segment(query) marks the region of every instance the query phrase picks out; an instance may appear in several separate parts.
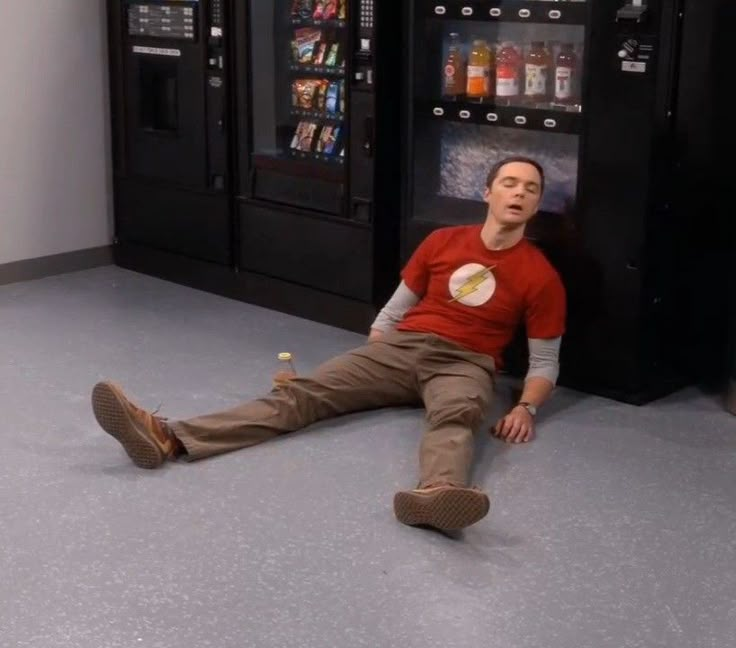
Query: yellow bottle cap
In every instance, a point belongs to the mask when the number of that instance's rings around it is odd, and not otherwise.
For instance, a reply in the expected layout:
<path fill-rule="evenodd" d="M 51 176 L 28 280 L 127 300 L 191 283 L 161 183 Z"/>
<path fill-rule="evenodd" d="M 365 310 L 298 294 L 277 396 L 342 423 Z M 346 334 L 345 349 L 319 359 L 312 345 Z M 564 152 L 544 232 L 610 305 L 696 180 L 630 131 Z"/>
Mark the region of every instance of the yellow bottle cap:
<path fill-rule="evenodd" d="M 278 359 L 281 361 L 288 361 L 292 359 L 292 354 L 288 352 L 283 352 L 278 354 Z"/>

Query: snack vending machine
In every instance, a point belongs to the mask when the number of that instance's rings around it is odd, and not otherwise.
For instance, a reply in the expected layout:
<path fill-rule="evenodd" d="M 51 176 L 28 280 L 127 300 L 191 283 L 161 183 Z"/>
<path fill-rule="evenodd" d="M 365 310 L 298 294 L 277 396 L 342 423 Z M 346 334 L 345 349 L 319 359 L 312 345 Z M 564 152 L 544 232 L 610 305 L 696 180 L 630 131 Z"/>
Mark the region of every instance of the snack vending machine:
<path fill-rule="evenodd" d="M 714 85 L 706 37 L 716 29 L 715 0 L 568 0 L 408 0 L 404 17 L 407 46 L 404 124 L 405 139 L 402 240 L 403 261 L 435 227 L 484 221 L 487 207 L 482 198 L 487 171 L 498 160 L 514 154 L 538 159 L 546 171 L 546 187 L 540 212 L 528 227 L 528 236 L 540 246 L 560 272 L 568 292 L 568 329 L 563 341 L 561 383 L 635 403 L 643 403 L 678 386 L 685 379 L 680 366 L 687 337 L 685 321 L 692 307 L 679 279 L 684 253 L 691 271 L 708 253 L 707 246 L 687 250 L 687 226 L 703 204 L 690 213 L 681 190 L 697 172 L 693 142 L 706 117 L 708 89 Z M 526 353 L 522 335 L 507 359 L 509 370 L 524 373 Z"/>
<path fill-rule="evenodd" d="M 237 116 L 239 125 L 237 215 L 239 227 L 238 264 L 241 273 L 274 279 L 277 287 L 301 286 L 305 289 L 293 299 L 306 303 L 317 293 L 335 295 L 340 312 L 361 312 L 361 326 L 367 323 L 397 277 L 399 185 L 400 11 L 390 3 L 367 0 L 244 0 L 236 4 Z"/>

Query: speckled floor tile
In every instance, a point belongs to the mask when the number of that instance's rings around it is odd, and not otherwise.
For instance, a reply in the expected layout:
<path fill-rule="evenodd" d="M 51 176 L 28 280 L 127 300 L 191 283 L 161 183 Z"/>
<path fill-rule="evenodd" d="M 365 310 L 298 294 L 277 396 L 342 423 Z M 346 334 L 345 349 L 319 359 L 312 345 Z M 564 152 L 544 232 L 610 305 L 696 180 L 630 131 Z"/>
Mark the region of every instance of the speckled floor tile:
<path fill-rule="evenodd" d="M 407 408 L 348 416 L 260 446 L 193 464 L 171 464 L 155 472 L 133 467 L 120 447 L 97 427 L 88 402 L 92 385 L 102 377 L 117 380 L 141 405 L 176 419 L 212 411 L 267 391 L 277 352 L 293 351 L 300 372 L 363 341 L 358 335 L 203 293 L 113 267 L 0 287 L 0 395 L 3 468 L 0 472 L 0 646 L 22 648 L 726 648 L 736 635 L 736 422 L 716 400 L 691 388 L 641 409 L 561 389 L 540 416 L 538 439 L 529 446 L 511 447 L 484 437 L 479 439 L 475 479 L 492 497 L 491 515 L 455 538 L 403 526 L 392 517 L 393 492 L 415 484 L 423 412 Z M 503 381 L 494 414 L 500 414 L 509 401 L 510 384 Z"/>

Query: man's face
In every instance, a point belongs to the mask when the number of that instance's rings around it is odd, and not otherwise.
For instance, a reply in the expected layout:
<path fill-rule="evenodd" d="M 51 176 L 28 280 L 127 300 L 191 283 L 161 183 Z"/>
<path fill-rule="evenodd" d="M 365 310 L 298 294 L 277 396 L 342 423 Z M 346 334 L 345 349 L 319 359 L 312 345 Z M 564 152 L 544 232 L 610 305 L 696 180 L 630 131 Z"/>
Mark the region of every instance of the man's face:
<path fill-rule="evenodd" d="M 490 188 L 485 189 L 484 200 L 488 203 L 490 210 L 490 217 L 500 224 L 509 226 L 526 224 L 536 213 L 541 199 L 541 176 L 534 166 L 524 162 L 510 162 L 501 167 Z"/>

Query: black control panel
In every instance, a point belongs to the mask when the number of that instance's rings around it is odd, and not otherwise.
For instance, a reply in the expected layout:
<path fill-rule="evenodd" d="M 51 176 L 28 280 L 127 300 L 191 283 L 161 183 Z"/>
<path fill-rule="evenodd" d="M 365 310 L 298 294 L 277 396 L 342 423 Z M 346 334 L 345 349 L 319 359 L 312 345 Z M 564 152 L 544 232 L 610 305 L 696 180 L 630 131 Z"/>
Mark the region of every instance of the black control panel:
<path fill-rule="evenodd" d="M 374 0 L 361 0 L 360 7 L 360 26 L 365 29 L 373 29 L 374 21 Z"/>
<path fill-rule="evenodd" d="M 128 34 L 132 36 L 195 41 L 197 37 L 197 30 L 195 5 L 191 3 L 161 4 L 156 3 L 131 3 L 128 9 Z"/>
<path fill-rule="evenodd" d="M 355 87 L 371 88 L 375 84 L 374 72 L 375 28 L 375 0 L 358 0 L 358 7 L 359 16 L 356 22 L 357 28 L 355 48 L 355 65 L 353 82 Z"/>
<path fill-rule="evenodd" d="M 217 27 L 221 28 L 224 24 L 224 13 L 223 0 L 210 0 L 210 25 L 213 27 Z"/>

